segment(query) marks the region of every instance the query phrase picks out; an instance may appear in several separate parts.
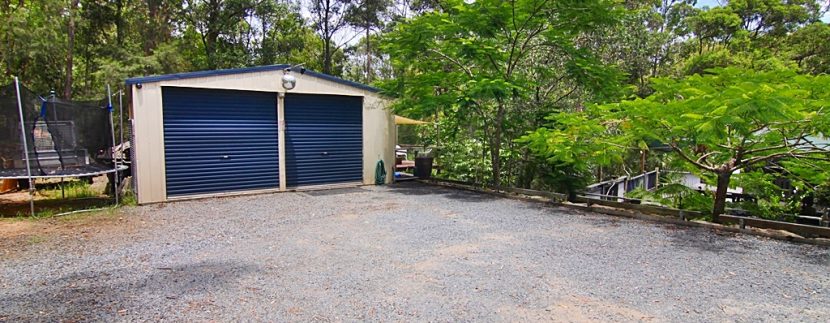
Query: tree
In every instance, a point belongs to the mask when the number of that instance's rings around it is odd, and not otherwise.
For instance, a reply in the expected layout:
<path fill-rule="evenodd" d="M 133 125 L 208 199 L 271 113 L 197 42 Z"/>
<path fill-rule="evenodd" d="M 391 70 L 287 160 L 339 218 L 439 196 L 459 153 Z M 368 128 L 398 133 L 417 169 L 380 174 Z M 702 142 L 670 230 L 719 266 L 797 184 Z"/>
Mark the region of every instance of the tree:
<path fill-rule="evenodd" d="M 667 74 L 672 71 L 690 31 L 687 18 L 700 10 L 693 7 L 694 0 L 625 0 L 625 10 L 622 15 L 621 22 L 591 31 L 591 36 L 586 39 L 594 43 L 591 47 L 604 63 L 617 65 L 628 77 L 626 83 L 637 86 L 636 93 L 643 96 L 649 94 L 648 83 L 649 78 Z"/>
<path fill-rule="evenodd" d="M 364 29 L 365 35 L 362 42 L 365 44 L 365 70 L 366 76 L 365 81 L 368 83 L 372 81 L 373 71 L 371 66 L 372 62 L 371 31 L 376 28 L 382 27 L 383 23 L 383 15 L 387 12 L 388 8 L 391 4 L 391 0 L 360 0 L 350 6 L 347 12 L 346 20 L 351 26 Z"/>
<path fill-rule="evenodd" d="M 616 134 L 616 123 L 612 118 L 608 118 L 597 109 L 590 108 L 578 113 L 557 113 L 547 117 L 548 124 L 519 138 L 517 142 L 526 146 L 533 155 L 540 160 L 548 171 L 542 177 L 547 187 L 569 195 L 569 200 L 573 201 L 573 197 L 589 183 L 593 168 L 599 166 L 606 166 L 616 163 L 622 163 L 628 147 L 612 144 L 613 138 Z"/>
<path fill-rule="evenodd" d="M 704 49 L 704 44 L 709 43 L 710 51 L 714 45 L 728 43 L 733 36 L 741 27 L 741 18 L 736 14 L 727 8 L 721 7 L 717 7 L 712 9 L 701 11 L 696 15 L 689 18 L 691 29 L 695 35 L 699 45 L 698 50 L 698 54 L 702 54 Z"/>
<path fill-rule="evenodd" d="M 76 11 L 79 4 L 79 0 L 72 0 L 67 14 L 68 18 L 67 34 L 68 44 L 66 55 L 66 68 L 64 88 L 63 97 L 68 100 L 72 98 L 73 78 L 73 63 L 75 47 L 75 43 L 76 25 L 75 21 Z"/>
<path fill-rule="evenodd" d="M 318 62 L 323 48 L 321 40 L 314 35 L 314 30 L 308 25 L 300 13 L 300 8 L 293 4 L 274 1 L 262 1 L 256 7 L 254 14 L 255 19 L 259 21 L 259 28 L 254 30 L 249 42 L 250 52 L 253 57 L 253 63 L 257 65 L 266 65 L 282 63 L 294 64 L 304 63 L 307 68 L 321 70 L 323 65 Z"/>
<path fill-rule="evenodd" d="M 343 44 L 336 44 L 335 36 L 348 24 L 346 19 L 349 0 L 312 0 L 308 9 L 311 13 L 311 19 L 313 27 L 317 32 L 323 43 L 323 50 L 322 59 L 323 73 L 335 75 L 339 75 L 340 71 L 334 71 L 334 58 L 337 51 Z"/>
<path fill-rule="evenodd" d="M 139 21 L 141 33 L 141 43 L 142 49 L 145 55 L 151 55 L 158 46 L 171 38 L 171 32 L 174 26 L 176 9 L 182 6 L 184 0 L 145 0 L 146 6 L 146 18 Z"/>
<path fill-rule="evenodd" d="M 732 176 L 738 171 L 756 168 L 773 163 L 786 165 L 790 168 L 800 167 L 815 168 L 830 160 L 830 150 L 817 142 L 830 131 L 830 76 L 804 76 L 791 71 L 756 71 L 733 68 L 714 69 L 704 75 L 695 75 L 680 79 L 664 78 L 655 79 L 653 85 L 655 93 L 648 97 L 604 105 L 602 108 L 613 113 L 613 118 L 622 120 L 620 127 L 626 131 L 626 138 L 642 147 L 648 147 L 644 143 L 659 142 L 666 145 L 692 168 L 715 176 L 717 188 L 712 212 L 715 223 L 726 208 L 725 200 Z"/>
<path fill-rule="evenodd" d="M 741 27 L 745 30 L 749 31 L 752 38 L 756 38 L 763 34 L 767 34 L 775 36 L 781 36 L 785 35 L 803 24 L 816 21 L 818 17 L 820 6 L 816 0 L 789 0 L 785 1 L 777 0 L 730 0 L 726 6 L 727 10 L 733 12 L 740 17 L 741 23 Z"/>
<path fill-rule="evenodd" d="M 65 84 L 67 44 L 65 28 L 67 24 L 65 13 L 66 4 L 58 0 L 52 0 L 27 3 L 9 3 L 2 11 L 0 30 L 0 36 L 3 40 L 0 44 L 0 56 L 3 66 L 3 82 L 8 82 L 15 76 L 35 90 L 41 93 L 47 93 L 51 90 L 62 90 Z"/>
<path fill-rule="evenodd" d="M 357 43 L 352 46 L 347 47 L 345 51 L 348 55 L 348 60 L 344 67 L 343 77 L 358 82 L 368 84 L 376 80 L 389 80 L 395 78 L 394 71 L 386 54 L 376 48 L 369 47 L 365 42 L 380 43 L 382 33 L 377 34 L 372 34 L 369 38 L 363 37 Z M 371 74 L 366 72 L 367 66 L 371 70 Z M 370 81 L 369 77 L 373 78 Z"/>
<path fill-rule="evenodd" d="M 239 53 L 233 53 L 233 46 L 225 46 L 225 42 L 234 39 L 235 34 L 239 31 L 240 25 L 245 25 L 244 28 L 250 28 L 245 18 L 249 17 L 256 4 L 255 0 L 184 0 L 183 15 L 188 23 L 199 35 L 206 58 L 207 68 L 213 69 L 241 64 L 228 63 L 229 60 L 239 59 Z M 232 36 L 223 39 L 223 36 Z"/>
<path fill-rule="evenodd" d="M 486 143 L 491 171 L 490 182 L 502 186 L 503 149 L 513 154 L 512 141 L 526 131 L 525 122 L 539 120 L 535 112 L 541 109 L 549 112 L 569 97 L 583 94 L 601 96 L 613 88 L 619 76 L 613 66 L 606 66 L 585 47 L 578 43 L 579 38 L 599 27 L 615 21 L 617 13 L 607 1 L 569 1 L 527 0 L 509 1 L 483 0 L 469 5 L 458 0 L 445 2 L 444 10 L 432 11 L 398 24 L 387 36 L 384 50 L 389 53 L 397 71 L 404 71 L 395 81 L 389 82 L 384 87 L 400 96 L 396 106 L 424 115 L 436 115 L 461 121 L 460 129 L 470 126 L 480 142 Z"/>
<path fill-rule="evenodd" d="M 795 31 L 789 38 L 788 43 L 791 47 L 793 51 L 793 58 L 806 72 L 814 74 L 830 73 L 830 33 L 830 25 L 823 23 L 815 23 Z"/>

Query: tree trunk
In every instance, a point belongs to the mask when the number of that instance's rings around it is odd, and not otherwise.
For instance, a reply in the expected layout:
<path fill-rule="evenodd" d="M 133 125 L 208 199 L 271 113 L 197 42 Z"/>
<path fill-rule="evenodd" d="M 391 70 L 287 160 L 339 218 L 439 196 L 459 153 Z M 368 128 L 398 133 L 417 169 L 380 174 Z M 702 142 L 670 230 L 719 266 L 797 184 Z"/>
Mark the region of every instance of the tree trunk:
<path fill-rule="evenodd" d="M 219 31 L 211 29 L 209 29 L 206 34 L 204 38 L 204 43 L 208 66 L 209 69 L 216 69 L 219 65 L 216 58 L 216 52 L 219 35 Z"/>
<path fill-rule="evenodd" d="M 326 39 L 324 42 L 324 56 L 323 73 L 331 75 L 331 47 L 330 43 L 331 43 L 330 39 Z"/>
<path fill-rule="evenodd" d="M 73 78 L 73 63 L 74 55 L 75 31 L 75 11 L 79 4 L 79 0 L 73 0 L 69 9 L 68 24 L 68 44 L 66 58 L 66 76 L 64 86 L 64 99 L 70 100 L 72 96 Z"/>
<path fill-rule="evenodd" d="M 203 42 L 205 46 L 205 51 L 209 70 L 210 69 L 215 69 L 220 66 L 216 56 L 219 37 L 221 33 L 222 10 L 221 1 L 213 0 L 208 2 L 207 7 L 208 12 L 206 17 L 204 34 L 203 35 Z"/>
<path fill-rule="evenodd" d="M 503 103 L 500 102 L 493 128 L 492 137 L 489 138 L 490 144 L 490 148 L 492 175 L 492 179 L 493 185 L 500 186 L 501 184 L 500 146 L 502 141 L 504 116 L 506 112 Z"/>
<path fill-rule="evenodd" d="M 718 223 L 719 221 L 719 216 L 724 213 L 725 209 L 727 193 L 732 173 L 731 169 L 726 171 L 718 174 L 717 179 L 717 187 L 714 200 L 714 205 L 712 215 L 712 221 Z"/>
<path fill-rule="evenodd" d="M 367 23 L 366 30 L 366 69 L 367 83 L 370 83 L 372 80 L 371 59 L 370 35 L 370 28 Z"/>
<path fill-rule="evenodd" d="M 147 3 L 148 24 L 143 32 L 144 36 L 143 43 L 143 48 L 145 56 L 151 55 L 157 44 L 156 40 L 157 34 L 157 28 L 160 5 L 159 1 L 155 0 L 148 0 Z"/>
<path fill-rule="evenodd" d="M 324 19 L 321 23 L 323 24 L 323 38 L 324 46 L 323 69 L 323 73 L 331 75 L 331 61 L 332 59 L 331 46 L 333 35 L 330 31 L 330 21 L 331 5 L 330 1 L 326 1 L 324 9 Z"/>
<path fill-rule="evenodd" d="M 123 1 L 116 1 L 116 14 L 115 19 L 116 19 L 115 23 L 116 31 L 116 43 L 118 47 L 122 47 L 123 43 L 124 35 L 124 24 L 125 20 L 123 10 L 124 5 Z"/>
<path fill-rule="evenodd" d="M 501 136 L 499 130 L 496 130 L 495 138 L 491 138 L 490 146 L 490 150 L 492 169 L 492 184 L 496 186 L 500 186 L 501 184 L 500 179 L 501 181 L 500 148 Z"/>

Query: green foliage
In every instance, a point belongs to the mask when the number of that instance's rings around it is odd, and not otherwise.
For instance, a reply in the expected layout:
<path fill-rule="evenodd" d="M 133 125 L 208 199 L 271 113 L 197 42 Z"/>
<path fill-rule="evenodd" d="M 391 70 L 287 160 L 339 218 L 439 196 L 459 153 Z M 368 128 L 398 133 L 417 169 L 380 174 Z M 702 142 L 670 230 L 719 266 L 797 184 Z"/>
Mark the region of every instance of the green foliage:
<path fill-rule="evenodd" d="M 299 5 L 291 2 L 277 1 L 233 0 L 214 1 L 210 0 L 106 1 L 81 1 L 79 7 L 73 8 L 70 1 L 8 1 L 0 6 L 0 56 L 3 72 L 2 81 L 7 82 L 14 76 L 39 93 L 48 93 L 51 89 L 61 93 L 68 81 L 73 98 L 100 99 L 106 85 L 121 85 L 126 77 L 156 74 L 166 74 L 198 70 L 284 63 L 304 63 L 308 69 L 322 70 L 323 41 L 301 14 Z M 341 48 L 331 52 L 331 60 L 335 69 L 343 69 L 347 56 Z M 69 48 L 69 14 L 71 10 L 75 32 L 74 46 Z M 70 56 L 73 60 L 72 75 L 66 75 L 67 62 Z"/>
<path fill-rule="evenodd" d="M 102 193 L 94 191 L 90 186 L 90 185 L 84 182 L 75 182 L 69 182 L 63 185 L 63 190 L 61 187 L 57 187 L 47 190 L 43 190 L 41 193 L 49 199 L 61 199 L 63 198 L 70 199 L 100 197 Z"/>
<path fill-rule="evenodd" d="M 792 57 L 806 72 L 814 74 L 830 73 L 830 40 L 830 25 L 817 22 L 796 31 L 789 37 L 788 43 L 792 48 Z"/>
<path fill-rule="evenodd" d="M 756 162 L 773 152 L 788 152 L 791 148 L 786 146 L 787 140 L 797 140 L 798 144 L 811 146 L 802 136 L 828 134 L 826 105 L 830 105 L 830 90 L 826 90 L 830 82 L 830 77 L 824 76 L 813 77 L 801 76 L 789 71 L 759 72 L 729 68 L 713 70 L 710 75 L 696 75 L 682 79 L 657 79 L 654 84 L 656 93 L 648 98 L 626 101 L 608 106 L 624 112 L 627 117 L 627 125 L 637 137 L 648 140 L 657 140 L 672 145 L 688 156 L 703 155 L 699 151 L 702 145 L 706 150 L 706 157 L 697 162 L 703 165 L 716 165 L 727 162 L 734 158 Z"/>
<path fill-rule="evenodd" d="M 700 51 L 703 51 L 703 43 L 722 43 L 728 41 L 741 27 L 742 21 L 739 15 L 729 8 L 725 7 L 716 7 L 709 10 L 700 11 L 698 14 L 689 18 L 689 23 L 700 44 Z"/>
<path fill-rule="evenodd" d="M 619 111 L 610 117 L 624 120 L 622 127 L 632 144 L 643 141 L 665 143 L 691 167 L 726 178 L 726 183 L 718 183 L 721 204 L 725 196 L 725 185 L 729 185 L 729 176 L 737 170 L 773 163 L 787 163 L 791 165 L 803 165 L 805 170 L 816 162 L 826 162 L 830 156 L 828 149 L 814 142 L 830 132 L 827 109 L 830 104 L 830 76 L 803 76 L 791 71 L 777 71 L 765 72 L 730 68 L 709 70 L 707 75 L 695 75 L 681 79 L 662 78 L 654 80 L 655 93 L 647 98 L 630 100 L 603 106 L 609 111 Z M 716 214 L 722 211 L 722 203 L 719 211 L 716 203 Z"/>
<path fill-rule="evenodd" d="M 645 201 L 673 208 L 700 212 L 704 215 L 708 215 L 712 212 L 713 196 L 707 192 L 701 192 L 683 185 L 682 183 L 670 181 L 661 185 L 653 191 L 647 191 L 641 188 L 636 189 L 627 193 L 626 197 L 641 199 Z"/>
<path fill-rule="evenodd" d="M 442 167 L 442 176 L 451 179 L 474 183 L 489 183 L 491 174 L 488 171 L 491 167 L 489 158 L 487 158 L 487 149 L 484 144 L 476 139 L 468 138 L 459 138 L 455 140 L 449 141 L 442 145 L 439 153 L 437 159 Z"/>
<path fill-rule="evenodd" d="M 822 208 L 827 211 L 830 210 L 830 181 L 829 181 L 816 188 L 815 192 L 815 203 L 817 207 Z"/>
<path fill-rule="evenodd" d="M 64 54 L 66 50 L 65 32 L 64 28 L 66 20 L 62 15 L 64 2 L 60 1 L 50 0 L 41 2 L 37 5 L 19 6 L 10 3 L 7 8 L 0 13 L 0 18 L 3 22 L 0 26 L 0 34 L 2 38 L 0 45 L 0 56 L 3 66 L 3 83 L 9 82 L 12 76 L 18 76 L 32 86 L 34 90 L 46 93 L 50 90 L 59 87 L 64 77 Z"/>
<path fill-rule="evenodd" d="M 578 113 L 556 113 L 547 117 L 549 124 L 516 140 L 516 142 L 524 145 L 534 157 L 538 158 L 550 172 L 543 175 L 544 184 L 548 187 L 564 193 L 571 193 L 583 189 L 590 181 L 593 167 L 600 166 L 606 166 L 616 163 L 622 162 L 622 157 L 626 152 L 626 147 L 614 144 L 612 140 L 616 136 L 614 120 L 609 120 L 598 118 L 601 111 L 590 108 L 588 112 Z"/>
<path fill-rule="evenodd" d="M 756 201 L 745 201 L 737 204 L 738 207 L 749 212 L 754 215 L 769 219 L 778 219 L 781 214 L 798 214 L 801 200 L 800 195 L 794 196 L 789 196 L 792 192 L 784 189 L 775 183 L 778 174 L 759 171 L 748 171 L 736 175 L 734 181 L 735 185 L 742 188 L 744 193 L 754 197 Z"/>
<path fill-rule="evenodd" d="M 134 192 L 130 191 L 126 191 L 128 192 L 124 192 L 122 196 L 120 201 L 122 206 L 134 206 L 138 205 L 137 198 Z"/>
<path fill-rule="evenodd" d="M 611 66 L 606 66 L 585 47 L 575 43 L 578 37 L 616 20 L 617 14 L 610 1 L 553 1 L 523 0 L 510 2 L 486 0 L 468 4 L 455 0 L 442 5 L 443 10 L 429 12 L 399 24 L 385 37 L 383 49 L 390 54 L 393 67 L 402 73 L 398 78 L 381 84 L 387 91 L 397 96 L 396 111 L 415 117 L 434 115 L 454 119 L 453 123 L 462 129 L 475 128 L 476 142 L 485 144 L 492 169 L 491 180 L 503 185 L 502 176 L 518 172 L 520 163 L 503 159 L 502 151 L 517 152 L 509 147 L 514 139 L 542 124 L 544 114 L 554 110 L 554 106 L 578 92 L 586 97 L 614 97 L 619 73 Z"/>
<path fill-rule="evenodd" d="M 782 36 L 805 23 L 817 20 L 820 7 L 816 0 L 790 0 L 786 1 L 774 0 L 730 0 L 727 5 L 726 8 L 740 17 L 742 27 L 750 31 L 756 36 L 762 33 L 773 36 Z"/>

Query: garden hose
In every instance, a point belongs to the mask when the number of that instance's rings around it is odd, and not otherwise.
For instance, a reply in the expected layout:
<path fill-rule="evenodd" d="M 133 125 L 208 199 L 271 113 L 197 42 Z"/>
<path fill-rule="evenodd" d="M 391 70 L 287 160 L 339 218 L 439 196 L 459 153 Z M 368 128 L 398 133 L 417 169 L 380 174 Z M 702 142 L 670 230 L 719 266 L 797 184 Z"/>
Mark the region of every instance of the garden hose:
<path fill-rule="evenodd" d="M 375 178 L 375 182 L 377 185 L 381 185 L 385 184 L 387 172 L 383 160 L 379 160 L 377 163 L 376 167 Z"/>

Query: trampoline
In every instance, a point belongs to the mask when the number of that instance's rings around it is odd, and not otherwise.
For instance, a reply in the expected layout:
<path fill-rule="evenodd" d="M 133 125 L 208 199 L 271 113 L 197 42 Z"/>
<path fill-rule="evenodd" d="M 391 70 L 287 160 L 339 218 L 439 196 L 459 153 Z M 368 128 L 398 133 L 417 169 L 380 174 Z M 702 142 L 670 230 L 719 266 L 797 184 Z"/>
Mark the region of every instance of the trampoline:
<path fill-rule="evenodd" d="M 114 126 L 112 120 L 112 96 L 107 89 L 107 97 L 97 101 L 70 101 L 58 99 L 53 94 L 46 97 L 39 96 L 22 86 L 16 78 L 15 82 L 0 88 L 0 179 L 28 180 L 31 194 L 34 189 L 33 180 L 46 178 L 91 177 L 113 173 L 118 184 L 118 172 L 128 169 L 112 156 L 115 143 Z M 113 185 L 116 204 L 118 203 L 117 185 Z"/>

